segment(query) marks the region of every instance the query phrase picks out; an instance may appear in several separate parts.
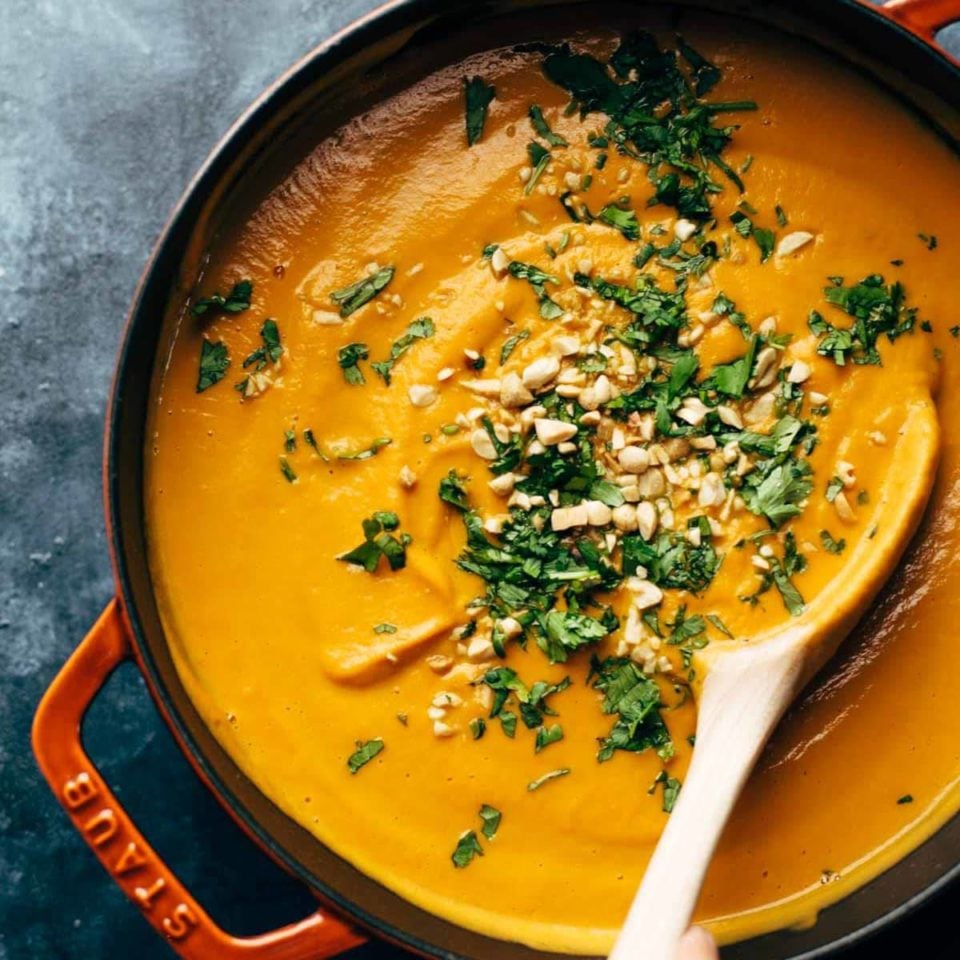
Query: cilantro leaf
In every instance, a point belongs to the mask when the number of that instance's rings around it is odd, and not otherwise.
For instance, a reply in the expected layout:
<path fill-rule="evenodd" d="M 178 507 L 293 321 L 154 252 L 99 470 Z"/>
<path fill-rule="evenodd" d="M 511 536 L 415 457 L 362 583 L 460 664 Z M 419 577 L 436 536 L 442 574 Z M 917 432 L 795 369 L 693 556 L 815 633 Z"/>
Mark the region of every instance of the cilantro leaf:
<path fill-rule="evenodd" d="M 380 738 L 375 738 L 365 742 L 357 740 L 356 745 L 357 748 L 346 761 L 351 774 L 355 774 L 363 767 L 383 751 L 384 747 L 384 741 Z"/>
<path fill-rule="evenodd" d="M 488 840 L 493 840 L 499 828 L 502 818 L 502 813 L 496 808 L 488 804 L 483 804 L 480 810 L 479 814 L 483 824 L 481 831 Z"/>
<path fill-rule="evenodd" d="M 558 724 L 554 724 L 549 727 L 545 726 L 537 727 L 535 743 L 535 752 L 538 753 L 547 746 L 563 739 L 564 735 L 562 727 Z"/>
<path fill-rule="evenodd" d="M 507 361 L 520 342 L 529 338 L 530 334 L 528 330 L 523 330 L 518 333 L 508 338 L 504 343 L 501 349 L 500 358 L 500 364 L 504 365 Z"/>
<path fill-rule="evenodd" d="M 570 653 L 574 652 L 585 646 L 595 643 L 607 635 L 609 629 L 597 619 L 591 616 L 564 611 L 553 610 L 541 619 L 537 643 L 547 655 L 551 663 L 566 661 Z"/>
<path fill-rule="evenodd" d="M 342 370 L 345 381 L 352 385 L 361 385 L 365 383 L 365 378 L 359 367 L 359 361 L 368 359 L 369 355 L 367 344 L 360 342 L 353 342 L 339 349 L 338 354 L 338 363 Z"/>
<path fill-rule="evenodd" d="M 467 867 L 477 855 L 483 857 L 484 853 L 475 831 L 469 830 L 461 836 L 451 857 L 454 866 L 459 869 Z"/>
<path fill-rule="evenodd" d="M 529 108 L 528 115 L 535 132 L 551 146 L 558 147 L 567 147 L 569 144 L 563 137 L 553 132 L 545 119 L 542 111 L 539 106 L 534 104 Z"/>
<path fill-rule="evenodd" d="M 230 364 L 227 347 L 222 341 L 213 342 L 203 338 L 201 345 L 201 352 L 199 364 L 199 374 L 195 392 L 200 393 L 219 382 L 224 376 Z"/>
<path fill-rule="evenodd" d="M 391 444 L 393 439 L 383 437 L 375 439 L 368 447 L 352 453 L 339 452 L 335 455 L 337 459 L 343 461 L 361 461 L 369 459 L 377 455 L 382 448 Z"/>
<path fill-rule="evenodd" d="M 440 499 L 461 511 L 466 511 L 470 509 L 469 499 L 463 483 L 466 478 L 459 476 L 455 469 L 451 469 L 447 475 L 440 480 L 438 491 Z"/>
<path fill-rule="evenodd" d="M 627 240 L 634 241 L 640 238 L 640 225 L 634 210 L 623 207 L 615 203 L 609 203 L 602 208 L 597 219 L 619 231 Z"/>
<path fill-rule="evenodd" d="M 389 358 L 384 361 L 372 362 L 371 367 L 384 381 L 386 385 L 390 386 L 393 367 L 404 354 L 418 341 L 432 337 L 435 333 L 435 325 L 430 317 L 422 317 L 413 321 L 402 336 L 392 344 Z"/>
<path fill-rule="evenodd" d="M 708 540 L 702 540 L 699 546 L 694 546 L 687 537 L 677 533 L 663 532 L 649 543 L 638 535 L 627 535 L 621 540 L 623 574 L 628 577 L 634 574 L 638 566 L 645 567 L 650 581 L 664 588 L 688 590 L 693 593 L 700 593 L 712 582 L 722 560 Z"/>
<path fill-rule="evenodd" d="M 464 80 L 466 133 L 468 146 L 473 146 L 481 139 L 490 104 L 495 96 L 495 87 L 486 83 L 479 75 Z"/>
<path fill-rule="evenodd" d="M 528 783 L 527 788 L 529 792 L 534 792 L 538 790 L 547 783 L 568 775 L 572 772 L 569 768 L 560 768 L 555 770 L 547 772 L 535 780 Z"/>
<path fill-rule="evenodd" d="M 801 513 L 799 502 L 809 496 L 813 485 L 809 478 L 809 465 L 804 461 L 792 459 L 785 463 L 772 467 L 757 486 L 745 486 L 741 492 L 748 509 L 757 514 L 765 516 L 775 528 Z"/>
<path fill-rule="evenodd" d="M 602 739 L 598 758 L 601 762 L 611 759 L 615 751 L 642 752 L 652 747 L 662 747 L 672 741 L 661 716 L 661 703 L 659 687 L 655 680 L 645 675 L 640 667 L 627 658 L 612 657 L 600 662 L 595 657 L 591 664 L 593 686 L 604 694 L 602 709 L 604 714 L 618 716 L 608 736 Z"/>
<path fill-rule="evenodd" d="M 873 274 L 850 286 L 844 286 L 842 277 L 832 278 L 836 282 L 823 289 L 827 302 L 839 308 L 852 318 L 853 322 L 850 327 L 838 328 L 828 321 L 818 311 L 812 311 L 807 324 L 819 340 L 817 351 L 820 355 L 831 357 L 837 365 L 843 366 L 848 359 L 857 364 L 881 364 L 877 343 L 884 334 L 890 342 L 915 328 L 917 313 L 916 308 L 907 307 L 904 287 L 899 281 L 887 286 L 882 275 Z"/>
<path fill-rule="evenodd" d="M 546 290 L 546 283 L 559 284 L 560 280 L 555 276 L 547 273 L 536 266 L 518 261 L 511 261 L 508 267 L 508 271 L 512 277 L 524 280 L 530 283 L 539 301 L 541 318 L 548 320 L 555 320 L 563 314 L 562 308 L 552 300 Z"/>
<path fill-rule="evenodd" d="M 735 361 L 714 367 L 711 376 L 712 382 L 718 391 L 732 398 L 741 398 L 749 380 L 754 364 L 760 338 L 755 335 L 750 338 L 747 354 Z"/>
<path fill-rule="evenodd" d="M 551 155 L 549 151 L 537 142 L 533 141 L 528 144 L 527 150 L 531 166 L 531 174 L 527 181 L 523 191 L 525 195 L 529 195 L 535 187 L 550 161 Z"/>
<path fill-rule="evenodd" d="M 835 540 L 827 529 L 820 531 L 819 536 L 824 549 L 828 552 L 832 554 L 838 555 L 842 553 L 846 546 L 846 539 Z"/>
<path fill-rule="evenodd" d="M 391 570 L 395 571 L 403 568 L 406 564 L 406 548 L 411 541 L 409 535 L 403 534 L 398 538 L 392 534 L 399 526 L 399 518 L 393 512 L 379 512 L 361 522 L 365 540 L 359 546 L 337 557 L 342 562 L 361 567 L 369 573 L 375 573 L 382 556 L 386 559 Z"/>
<path fill-rule="evenodd" d="M 378 270 L 373 274 L 343 288 L 333 291 L 330 295 L 332 301 L 340 307 L 340 316 L 344 318 L 348 317 L 377 296 L 393 279 L 395 272 L 395 266 L 386 266 Z"/>
<path fill-rule="evenodd" d="M 249 309 L 253 288 L 252 281 L 245 279 L 236 283 L 226 297 L 217 292 L 213 293 L 210 297 L 200 299 L 193 305 L 192 310 L 193 315 L 198 317 L 219 312 L 235 314 Z"/>

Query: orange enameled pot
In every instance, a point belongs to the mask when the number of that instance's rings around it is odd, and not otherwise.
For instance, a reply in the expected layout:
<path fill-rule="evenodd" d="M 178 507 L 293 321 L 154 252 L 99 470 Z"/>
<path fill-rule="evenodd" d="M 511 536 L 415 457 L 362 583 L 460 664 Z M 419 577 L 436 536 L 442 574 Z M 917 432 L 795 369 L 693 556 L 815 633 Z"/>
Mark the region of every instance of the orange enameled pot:
<path fill-rule="evenodd" d="M 361 942 L 363 928 L 427 957 L 532 960 L 534 950 L 464 930 L 416 908 L 355 869 L 282 813 L 242 774 L 201 721 L 179 683 L 161 628 L 146 560 L 142 496 L 144 436 L 152 377 L 163 325 L 185 300 L 209 239 L 223 219 L 245 214 L 245 184 L 288 165 L 345 119 L 438 67 L 484 47 L 535 37 L 545 9 L 574 22 L 587 11 L 587 0 L 562 3 L 549 0 L 392 0 L 318 47 L 267 91 L 231 129 L 189 187 L 156 245 L 132 306 L 120 354 L 107 423 L 104 473 L 106 508 L 118 593 L 49 688 L 37 712 L 32 738 L 39 765 L 71 819 L 109 873 L 178 955 L 191 960 L 228 960 L 233 957 L 291 960 L 332 956 Z M 254 938 L 236 938 L 219 929 L 155 853 L 122 808 L 80 744 L 80 726 L 85 712 L 112 671 L 126 658 L 135 659 L 160 710 L 194 768 L 237 821 L 268 854 L 310 886 L 325 907 L 304 921 Z M 942 117 L 960 110 L 960 64 L 934 44 L 936 29 L 960 17 L 960 0 L 896 0 L 880 10 L 862 0 L 744 0 L 676 0 L 671 7 L 713 9 L 766 23 L 813 40 L 847 57 L 895 90 L 948 137 L 951 124 Z M 832 955 L 898 918 L 958 877 L 959 817 L 894 868 L 826 911 L 812 929 L 779 932 L 732 946 L 723 954 L 731 960 L 795 960 Z"/>

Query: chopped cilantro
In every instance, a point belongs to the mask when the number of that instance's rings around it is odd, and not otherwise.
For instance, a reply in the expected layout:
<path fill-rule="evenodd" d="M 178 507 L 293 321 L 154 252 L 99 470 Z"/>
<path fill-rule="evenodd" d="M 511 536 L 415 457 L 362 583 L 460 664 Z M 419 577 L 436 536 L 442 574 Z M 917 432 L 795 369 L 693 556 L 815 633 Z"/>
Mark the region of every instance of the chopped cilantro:
<path fill-rule="evenodd" d="M 770 468 L 757 470 L 750 478 L 751 483 L 743 487 L 741 493 L 748 509 L 757 514 L 764 516 L 776 527 L 801 513 L 800 502 L 808 498 L 813 486 L 809 476 L 811 469 L 807 461 L 789 457 L 782 463 L 776 464 L 774 460 L 766 461 Z"/>
<path fill-rule="evenodd" d="M 544 726 L 537 728 L 535 742 L 535 752 L 539 753 L 543 748 L 564 738 L 564 733 L 562 727 L 558 724 L 554 724 L 548 727 Z"/>
<path fill-rule="evenodd" d="M 671 813 L 679 796 L 681 788 L 681 782 L 676 778 L 667 775 L 665 771 L 661 771 L 657 776 L 648 792 L 652 794 L 655 792 L 657 786 L 662 784 L 663 788 L 662 810 L 667 813 Z"/>
<path fill-rule="evenodd" d="M 531 172 L 524 189 L 524 195 L 530 195 L 551 160 L 551 155 L 549 151 L 537 142 L 533 141 L 528 144 L 527 149 L 531 167 Z"/>
<path fill-rule="evenodd" d="M 459 839 L 451 858 L 455 868 L 466 868 L 476 856 L 484 856 L 483 851 L 475 831 L 471 830 L 464 833 Z"/>
<path fill-rule="evenodd" d="M 528 688 L 512 669 L 505 667 L 495 667 L 486 673 L 482 680 L 495 694 L 489 717 L 495 719 L 504 715 L 504 708 L 512 695 L 517 702 L 521 717 L 527 729 L 536 729 L 542 726 L 545 716 L 556 716 L 556 712 L 549 705 L 548 698 L 568 688 L 570 684 L 569 677 L 556 684 L 538 681 Z"/>
<path fill-rule="evenodd" d="M 850 360 L 857 364 L 880 364 L 881 360 L 877 345 L 879 338 L 885 334 L 891 343 L 915 327 L 917 310 L 906 306 L 904 287 L 898 282 L 886 286 L 883 276 L 875 273 L 848 287 L 843 285 L 843 277 L 831 278 L 832 284 L 824 289 L 825 298 L 829 303 L 838 307 L 854 320 L 850 327 L 837 328 L 816 311 L 812 311 L 808 320 L 811 331 L 819 338 L 818 353 L 833 359 L 840 367 Z"/>
<path fill-rule="evenodd" d="M 829 532 L 825 529 L 820 531 L 819 536 L 825 550 L 830 553 L 839 555 L 845 549 L 846 545 L 845 539 L 835 540 Z"/>
<path fill-rule="evenodd" d="M 395 266 L 386 266 L 378 270 L 369 276 L 345 287 L 334 291 L 330 295 L 333 302 L 340 307 L 340 316 L 346 318 L 376 297 L 393 279 L 395 272 Z"/>
<path fill-rule="evenodd" d="M 535 792 L 548 782 L 561 778 L 570 774 L 571 770 L 568 768 L 561 768 L 548 772 L 528 784 L 527 788 L 529 792 Z"/>
<path fill-rule="evenodd" d="M 347 760 L 347 764 L 351 774 L 355 774 L 363 767 L 383 751 L 384 747 L 384 742 L 381 737 L 365 741 L 356 741 L 356 749 Z"/>
<path fill-rule="evenodd" d="M 757 108 L 753 102 L 707 103 L 698 99 L 719 81 L 719 70 L 681 40 L 680 51 L 691 67 L 690 76 L 680 69 L 676 53 L 661 49 L 652 34 L 635 31 L 625 35 L 606 63 L 586 53 L 577 53 L 567 44 L 545 47 L 543 70 L 549 80 L 567 90 L 582 116 L 599 111 L 609 117 L 602 143 L 613 142 L 620 151 L 646 162 L 654 193 L 651 203 L 662 203 L 675 207 L 682 216 L 705 221 L 711 214 L 709 196 L 721 189 L 711 176 L 711 164 L 742 190 L 742 183 L 737 173 L 720 157 L 736 127 L 714 125 L 717 113 Z"/>
<path fill-rule="evenodd" d="M 567 141 L 561 136 L 553 132 L 545 119 L 541 108 L 537 105 L 532 105 L 529 109 L 528 113 L 531 123 L 535 132 L 551 146 L 558 147 L 565 147 L 569 145 Z"/>
<path fill-rule="evenodd" d="M 597 219 L 606 224 L 615 228 L 628 240 L 634 241 L 640 238 L 640 225 L 635 212 L 616 203 L 610 203 L 602 208 Z"/>
<path fill-rule="evenodd" d="M 782 559 L 774 557 L 767 558 L 770 570 L 764 573 L 760 586 L 754 594 L 739 597 L 741 600 L 753 604 L 758 603 L 758 597 L 775 585 L 786 607 L 791 616 L 799 616 L 805 608 L 804 600 L 791 578 L 794 574 L 802 572 L 807 566 L 806 558 L 797 551 L 795 536 L 789 531 L 784 537 L 784 553 Z"/>
<path fill-rule="evenodd" d="M 478 740 L 482 738 L 486 731 L 486 723 L 484 719 L 480 717 L 477 717 L 470 720 L 469 727 L 473 739 Z"/>
<path fill-rule="evenodd" d="M 746 238 L 752 236 L 760 251 L 760 263 L 766 262 L 773 252 L 775 241 L 775 233 L 771 230 L 755 226 L 752 220 L 744 212 L 738 211 L 732 214 L 730 218 L 738 234 Z"/>
<path fill-rule="evenodd" d="M 360 342 L 353 342 L 339 349 L 338 354 L 338 363 L 343 372 L 344 379 L 350 385 L 361 385 L 365 383 L 365 378 L 359 366 L 360 360 L 365 360 L 370 356 L 367 344 Z"/>
<path fill-rule="evenodd" d="M 391 444 L 393 439 L 383 437 L 377 438 L 367 447 L 353 453 L 337 452 L 336 459 L 343 461 L 361 461 L 369 459 L 377 455 L 382 448 Z"/>
<path fill-rule="evenodd" d="M 711 381 L 718 391 L 729 397 L 741 398 L 749 380 L 754 364 L 759 344 L 759 337 L 755 335 L 750 338 L 747 354 L 735 361 L 714 367 L 711 376 Z"/>
<path fill-rule="evenodd" d="M 501 349 L 500 358 L 500 365 L 505 364 L 520 342 L 529 338 L 530 334 L 528 330 L 523 330 L 505 340 Z"/>
<path fill-rule="evenodd" d="M 303 436 L 304 440 L 324 462 L 328 462 L 329 458 L 318 442 L 311 428 L 308 428 L 303 430 Z"/>
<path fill-rule="evenodd" d="M 723 622 L 717 614 L 708 614 L 707 619 L 715 628 L 729 638 L 733 639 L 734 635 Z"/>
<path fill-rule="evenodd" d="M 235 314 L 249 309 L 253 288 L 252 281 L 245 279 L 236 283 L 226 297 L 216 292 L 209 297 L 200 299 L 193 305 L 192 310 L 193 315 L 198 317 L 219 312 Z"/>
<path fill-rule="evenodd" d="M 219 382 L 223 378 L 230 363 L 227 347 L 222 341 L 213 342 L 203 338 L 201 346 L 201 350 L 198 379 L 195 392 L 200 393 Z"/>
<path fill-rule="evenodd" d="M 455 469 L 451 469 L 447 475 L 440 480 L 438 493 L 441 500 L 462 511 L 470 510 L 469 500 L 463 482 L 466 478 L 458 475 Z"/>
<path fill-rule="evenodd" d="M 283 353 L 279 330 L 275 321 L 268 318 L 263 323 L 260 334 L 263 345 L 246 357 L 242 365 L 244 369 L 255 364 L 255 371 L 261 371 L 270 361 L 276 365 Z"/>
<path fill-rule="evenodd" d="M 495 96 L 495 87 L 486 83 L 480 76 L 476 76 L 464 80 L 466 133 L 468 146 L 473 146 L 481 139 L 490 104 Z"/>
<path fill-rule="evenodd" d="M 406 548 L 411 541 L 409 535 L 403 533 L 399 538 L 393 535 L 401 523 L 396 514 L 386 511 L 381 511 L 362 521 L 364 542 L 352 550 L 337 557 L 340 561 L 361 567 L 369 573 L 374 573 L 379 564 L 381 557 L 385 557 L 391 570 L 395 571 L 403 568 L 406 564 Z"/>
<path fill-rule="evenodd" d="M 623 572 L 624 576 L 632 576 L 639 565 L 645 567 L 651 582 L 663 587 L 701 593 L 712 581 L 723 559 L 707 540 L 695 547 L 684 535 L 664 531 L 655 539 L 648 542 L 638 535 L 627 535 L 621 540 Z"/>
<path fill-rule="evenodd" d="M 617 714 L 617 719 L 609 735 L 602 739 L 598 758 L 601 762 L 611 759 L 616 751 L 642 752 L 652 747 L 661 747 L 670 742 L 670 736 L 662 719 L 660 692 L 656 681 L 645 675 L 640 667 L 629 659 L 611 657 L 601 662 L 595 658 L 591 661 L 591 673 L 594 687 L 604 694 L 602 712 L 608 715 Z"/>
<path fill-rule="evenodd" d="M 422 317 L 413 321 L 402 336 L 392 344 L 389 358 L 385 361 L 373 362 L 370 367 L 383 379 L 386 384 L 390 386 L 392 370 L 397 361 L 419 340 L 431 337 L 435 334 L 435 325 L 430 317 Z"/>
<path fill-rule="evenodd" d="M 511 261 L 508 267 L 509 273 L 515 278 L 525 280 L 530 283 L 539 301 L 540 307 L 539 313 L 542 319 L 553 320 L 561 316 L 564 311 L 550 297 L 546 290 L 546 283 L 559 284 L 559 278 L 547 273 L 535 266 L 517 261 Z"/>
<path fill-rule="evenodd" d="M 385 622 L 375 625 L 373 629 L 374 633 L 379 635 L 384 634 L 397 634 L 398 628 L 393 624 Z"/>
<path fill-rule="evenodd" d="M 483 804 L 479 811 L 479 815 L 483 823 L 481 831 L 487 840 L 493 840 L 499 828 L 502 818 L 502 813 L 496 808 L 488 804 Z"/>

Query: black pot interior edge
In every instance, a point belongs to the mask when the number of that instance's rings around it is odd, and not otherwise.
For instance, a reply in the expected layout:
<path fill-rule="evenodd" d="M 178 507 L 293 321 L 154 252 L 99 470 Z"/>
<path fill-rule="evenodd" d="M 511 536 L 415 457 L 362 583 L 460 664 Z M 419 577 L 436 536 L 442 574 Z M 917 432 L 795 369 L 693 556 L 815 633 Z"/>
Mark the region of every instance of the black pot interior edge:
<path fill-rule="evenodd" d="M 221 799 L 270 853 L 335 908 L 388 939 L 423 955 L 448 960 L 532 960 L 543 953 L 464 930 L 410 905 L 333 854 L 262 795 L 231 760 L 200 719 L 181 686 L 164 639 L 147 562 L 143 490 L 143 447 L 156 358 L 163 339 L 160 318 L 169 318 L 195 278 L 181 276 L 187 253 L 196 246 L 195 227 L 206 218 L 209 196 L 233 194 L 278 131 L 278 119 L 293 128 L 305 102 L 335 103 L 349 115 L 362 109 L 366 98 L 383 96 L 392 69 L 406 86 L 410 69 L 424 71 L 473 49 L 502 45 L 502 32 L 486 43 L 477 42 L 494 19 L 499 25 L 509 2 L 475 4 L 467 0 L 400 0 L 318 48 L 247 113 L 205 165 L 161 236 L 133 306 L 121 353 L 108 425 L 106 489 L 118 580 L 142 665 L 159 706 Z M 777 932 L 726 948 L 727 960 L 809 960 L 857 942 L 909 911 L 960 874 L 953 851 L 960 849 L 960 817 L 895 867 L 824 913 L 810 930 Z M 786 14 L 791 32 L 808 32 L 800 24 L 808 23 L 880 62 L 895 63 L 914 82 L 960 106 L 960 71 L 922 42 L 854 0 L 764 0 L 731 4 L 716 0 L 684 0 L 676 6 L 712 9 L 776 23 Z M 392 37 L 409 30 L 404 53 L 394 56 Z M 521 12 L 517 25 L 536 34 L 536 18 Z M 309 127 L 315 142 L 337 126 L 328 119 L 326 128 Z M 527 9 L 555 4 L 536 1 L 515 5 Z M 621 21 L 636 4 L 618 7 Z M 332 84 L 327 79 L 335 70 L 342 79 Z M 475 30 L 463 30 L 466 18 L 475 24 Z"/>

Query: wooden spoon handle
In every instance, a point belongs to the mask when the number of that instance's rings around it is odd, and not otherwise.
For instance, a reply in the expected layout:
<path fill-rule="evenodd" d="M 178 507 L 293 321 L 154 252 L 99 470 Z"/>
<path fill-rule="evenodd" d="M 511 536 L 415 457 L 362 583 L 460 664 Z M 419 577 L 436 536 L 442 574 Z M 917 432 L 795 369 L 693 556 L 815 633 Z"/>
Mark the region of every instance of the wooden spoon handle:
<path fill-rule="evenodd" d="M 745 647 L 717 659 L 705 680 L 700 700 L 696 743 L 693 759 L 678 800 L 644 876 L 609 960 L 675 960 L 679 939 L 690 922 L 708 864 L 736 800 L 765 743 L 796 692 L 804 657 L 804 637 L 790 633 L 755 648 Z"/>

